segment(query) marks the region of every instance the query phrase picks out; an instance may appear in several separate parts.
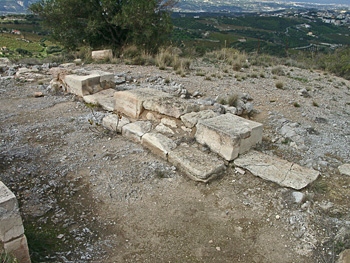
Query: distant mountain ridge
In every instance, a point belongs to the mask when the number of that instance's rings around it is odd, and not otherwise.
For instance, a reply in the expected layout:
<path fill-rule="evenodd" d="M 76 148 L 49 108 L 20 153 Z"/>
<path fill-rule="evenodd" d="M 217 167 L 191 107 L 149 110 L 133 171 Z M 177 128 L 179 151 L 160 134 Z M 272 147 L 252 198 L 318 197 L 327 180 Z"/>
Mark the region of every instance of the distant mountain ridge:
<path fill-rule="evenodd" d="M 180 0 L 175 9 L 176 11 L 185 12 L 246 12 L 269 11 L 299 6 L 295 3 L 304 3 L 304 7 L 316 7 L 322 5 L 330 5 L 334 4 L 339 5 L 347 5 L 350 9 L 350 4 L 349 0 L 296 0 L 295 2 L 290 0 L 281 0 L 276 2 L 272 1 L 239 0 Z M 33 3 L 37 2 L 39 0 L 0 0 L 0 14 L 21 13 L 28 13 L 28 7 Z"/>
<path fill-rule="evenodd" d="M 0 0 L 0 13 L 4 14 L 17 13 L 27 13 L 28 11 L 28 7 L 33 3 L 37 2 L 39 0 Z"/>

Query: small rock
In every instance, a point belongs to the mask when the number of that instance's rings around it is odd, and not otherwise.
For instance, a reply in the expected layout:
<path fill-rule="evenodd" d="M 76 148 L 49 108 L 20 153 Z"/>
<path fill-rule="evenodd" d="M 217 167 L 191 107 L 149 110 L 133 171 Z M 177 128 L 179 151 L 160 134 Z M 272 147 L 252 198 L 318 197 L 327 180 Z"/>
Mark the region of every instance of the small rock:
<path fill-rule="evenodd" d="M 235 167 L 235 173 L 240 173 L 238 174 L 244 175 L 245 173 L 246 172 L 242 169 L 238 167 Z"/>
<path fill-rule="evenodd" d="M 220 247 L 216 247 L 217 252 L 218 251 L 221 251 L 221 248 Z"/>
<path fill-rule="evenodd" d="M 39 98 L 37 97 L 42 97 L 45 95 L 41 92 L 35 92 L 34 95 L 34 97 Z"/>
<path fill-rule="evenodd" d="M 350 164 L 344 164 L 340 166 L 339 165 L 338 169 L 341 174 L 344 175 L 350 176 Z"/>
<path fill-rule="evenodd" d="M 305 195 L 301 192 L 295 191 L 292 193 L 293 199 L 294 197 L 294 202 L 297 203 L 301 203 L 303 200 Z"/>
<path fill-rule="evenodd" d="M 277 214 L 275 218 L 277 219 L 275 220 L 277 220 L 281 219 L 280 218 L 279 214 L 278 216 Z"/>

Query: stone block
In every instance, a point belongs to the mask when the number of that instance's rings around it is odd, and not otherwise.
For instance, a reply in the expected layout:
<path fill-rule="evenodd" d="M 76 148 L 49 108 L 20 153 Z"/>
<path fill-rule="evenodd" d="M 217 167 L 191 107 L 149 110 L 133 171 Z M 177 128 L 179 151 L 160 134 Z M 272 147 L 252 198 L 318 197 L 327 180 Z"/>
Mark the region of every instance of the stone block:
<path fill-rule="evenodd" d="M 194 112 L 188 113 L 181 116 L 180 118 L 181 120 L 187 128 L 193 128 L 197 124 L 198 120 L 202 120 L 215 117 L 219 115 L 218 114 L 211 110 L 202 110 L 204 111 Z"/>
<path fill-rule="evenodd" d="M 113 53 L 111 49 L 106 49 L 108 50 L 100 50 L 92 51 L 92 54 L 91 55 L 93 60 L 111 60 L 113 57 Z"/>
<path fill-rule="evenodd" d="M 262 133 L 263 129 L 262 124 L 242 118 L 232 114 L 224 114 L 216 117 L 198 121 L 195 137 L 198 142 L 209 147 L 213 152 L 217 153 L 228 161 L 235 159 L 238 155 L 247 151 L 256 144 L 262 142 Z"/>
<path fill-rule="evenodd" d="M 24 232 L 22 220 L 19 212 L 17 200 L 13 193 L 0 181 L 0 242 L 6 242 L 14 238 L 21 236 Z"/>
<path fill-rule="evenodd" d="M 93 104 L 95 105 L 99 105 L 104 109 L 108 111 L 113 111 L 114 109 L 114 96 L 115 90 L 113 89 L 106 89 L 91 95 L 87 95 L 83 97 L 83 100 L 87 103 Z"/>
<path fill-rule="evenodd" d="M 284 187 L 287 187 L 299 190 L 305 187 L 312 182 L 316 180 L 319 175 L 319 172 L 308 168 L 302 167 L 297 164 L 289 162 L 273 156 L 268 155 L 255 151 L 250 152 L 241 156 L 234 161 L 234 164 L 242 168 L 249 170 L 253 174 L 262 178 L 276 183 Z"/>
<path fill-rule="evenodd" d="M 97 92 L 102 90 L 102 88 L 100 84 L 100 76 L 98 75 L 91 75 L 81 76 L 73 74 L 74 75 L 67 75 L 64 77 L 64 81 L 66 88 L 67 92 L 75 94 L 82 97 L 86 95 L 89 95 Z"/>
<path fill-rule="evenodd" d="M 13 254 L 16 259 L 17 259 L 19 263 L 30 263 L 31 261 L 29 253 L 29 251 L 26 237 L 27 236 L 23 235 L 22 236 L 16 239 L 9 241 L 11 242 L 4 243 L 4 248 L 7 253 L 9 253 Z"/>
<path fill-rule="evenodd" d="M 194 147 L 184 146 L 179 146 L 172 151 L 168 152 L 168 161 L 177 167 L 193 180 L 197 181 L 206 182 L 220 175 L 224 172 L 226 168 L 223 160 L 219 159 L 215 154 L 211 153 L 203 152 Z"/>
<path fill-rule="evenodd" d="M 144 101 L 143 106 L 144 108 L 148 110 L 157 112 L 171 117 L 178 118 L 186 113 L 199 111 L 199 105 L 194 104 L 188 101 L 174 97 L 162 98 L 157 97 L 159 98 L 152 98 Z"/>
<path fill-rule="evenodd" d="M 94 71 L 87 75 L 82 75 L 84 76 L 74 74 L 70 75 L 66 75 L 64 78 L 64 83 L 68 92 L 75 94 L 82 97 L 88 95 L 96 93 L 104 89 L 107 89 L 115 87 L 114 79 L 114 75 L 111 73 L 99 71 Z"/>
<path fill-rule="evenodd" d="M 145 101 L 155 98 L 159 98 L 163 99 L 171 97 L 171 95 L 167 93 L 155 89 L 147 88 L 140 89 L 116 92 L 114 96 L 115 101 L 114 108 L 115 110 L 124 114 L 132 118 L 137 119 L 143 111 L 144 109 L 143 105 Z"/>
<path fill-rule="evenodd" d="M 118 115 L 114 114 L 111 114 L 103 118 L 102 123 L 103 126 L 108 129 L 115 132 L 121 133 L 122 131 L 122 127 L 125 125 L 130 123 L 129 119 L 123 116 L 121 116 L 121 119 Z"/>
<path fill-rule="evenodd" d="M 339 254 L 339 258 L 337 262 L 338 263 L 350 263 L 350 249 L 347 249 L 343 251 Z"/>
<path fill-rule="evenodd" d="M 155 154 L 161 157 L 166 160 L 167 160 L 167 156 L 170 151 L 176 148 L 176 143 L 172 140 L 166 136 L 162 134 L 153 132 L 149 132 L 142 136 L 141 144 L 145 147 L 152 151 Z"/>
<path fill-rule="evenodd" d="M 127 137 L 131 139 L 136 142 L 141 142 L 141 139 L 143 135 L 151 131 L 152 127 L 152 123 L 148 121 L 138 121 L 131 123 L 127 124 L 122 127 L 122 135 Z"/>

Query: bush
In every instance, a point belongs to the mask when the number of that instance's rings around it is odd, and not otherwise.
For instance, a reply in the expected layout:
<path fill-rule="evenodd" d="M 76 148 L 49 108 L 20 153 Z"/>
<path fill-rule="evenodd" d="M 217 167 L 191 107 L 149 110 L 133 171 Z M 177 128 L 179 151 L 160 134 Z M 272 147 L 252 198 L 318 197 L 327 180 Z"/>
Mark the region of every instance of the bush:
<path fill-rule="evenodd" d="M 58 46 L 48 46 L 46 49 L 46 53 L 49 54 L 58 53 L 62 52 L 62 48 Z"/>
<path fill-rule="evenodd" d="M 276 67 L 272 69 L 271 72 L 272 74 L 280 76 L 284 76 L 285 74 L 284 69 L 283 71 L 282 67 Z"/>
<path fill-rule="evenodd" d="M 277 89 L 283 89 L 284 86 L 283 82 L 276 82 L 275 86 L 276 86 Z"/>

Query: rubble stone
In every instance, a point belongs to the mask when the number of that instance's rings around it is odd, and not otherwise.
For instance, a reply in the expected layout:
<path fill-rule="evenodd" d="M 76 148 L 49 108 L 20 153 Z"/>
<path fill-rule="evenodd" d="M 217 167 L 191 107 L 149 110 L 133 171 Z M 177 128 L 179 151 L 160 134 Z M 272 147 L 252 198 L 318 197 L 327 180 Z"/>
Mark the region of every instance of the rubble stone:
<path fill-rule="evenodd" d="M 148 121 L 138 121 L 131 123 L 127 124 L 122 127 L 122 135 L 128 137 L 133 140 L 137 142 L 141 142 L 141 139 L 144 134 L 150 132 L 152 128 L 152 123 Z"/>
<path fill-rule="evenodd" d="M 155 154 L 161 157 L 166 160 L 167 160 L 167 156 L 170 151 L 176 148 L 176 143 L 172 140 L 166 136 L 159 133 L 151 132 L 142 136 L 141 144 L 152 151 Z"/>

